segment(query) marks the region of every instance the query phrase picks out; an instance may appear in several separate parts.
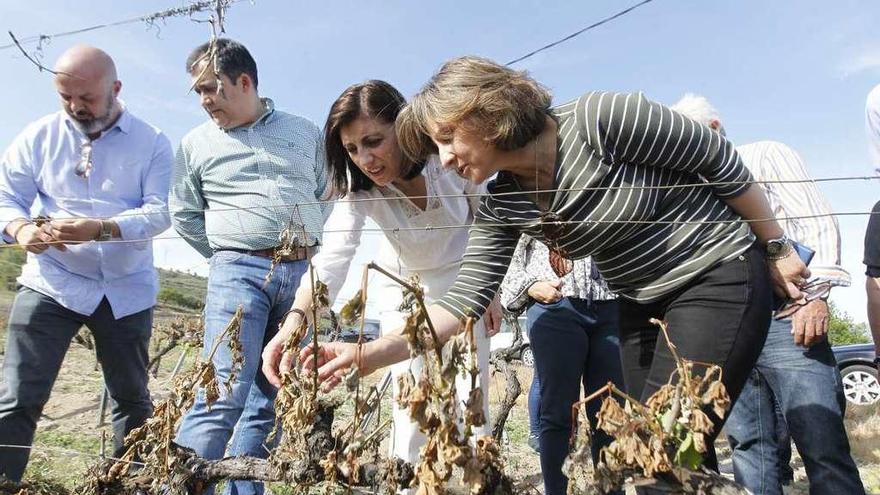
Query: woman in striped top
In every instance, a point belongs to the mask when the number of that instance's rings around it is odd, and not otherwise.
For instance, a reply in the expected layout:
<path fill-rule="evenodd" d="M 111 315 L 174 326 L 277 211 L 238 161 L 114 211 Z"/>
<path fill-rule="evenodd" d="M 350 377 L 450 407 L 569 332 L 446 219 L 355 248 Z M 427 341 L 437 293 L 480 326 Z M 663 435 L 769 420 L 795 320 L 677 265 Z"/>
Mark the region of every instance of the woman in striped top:
<path fill-rule="evenodd" d="M 557 263 L 592 255 L 609 287 L 620 295 L 620 321 L 625 380 L 630 393 L 644 400 L 667 381 L 675 365 L 668 348 L 648 320 L 661 317 L 670 323 L 670 336 L 684 358 L 720 364 L 729 394 L 736 398 L 764 343 L 770 318 L 771 286 L 788 297 L 800 297 L 798 287 L 809 274 L 777 223 L 759 187 L 754 186 L 733 145 L 717 133 L 638 94 L 590 92 L 569 103 L 551 109 L 549 93 L 528 76 L 484 59 L 467 57 L 449 60 L 397 118 L 397 130 L 401 146 L 411 157 L 439 151 L 443 165 L 478 184 L 494 176 L 470 230 L 468 247 L 455 285 L 429 312 L 441 341 L 457 331 L 464 316 L 480 316 L 497 291 L 520 235 L 525 233 L 547 244 Z M 320 377 L 334 383 L 354 361 L 366 372 L 406 358 L 408 351 L 403 337 L 391 335 L 370 343 L 359 356 L 351 346 L 328 345 L 318 355 Z M 723 422 L 709 411 L 718 431 Z M 312 351 L 303 351 L 302 361 L 310 361 Z M 714 452 L 710 452 L 706 463 L 714 464 Z M 774 255 L 765 259 L 765 244 Z"/>

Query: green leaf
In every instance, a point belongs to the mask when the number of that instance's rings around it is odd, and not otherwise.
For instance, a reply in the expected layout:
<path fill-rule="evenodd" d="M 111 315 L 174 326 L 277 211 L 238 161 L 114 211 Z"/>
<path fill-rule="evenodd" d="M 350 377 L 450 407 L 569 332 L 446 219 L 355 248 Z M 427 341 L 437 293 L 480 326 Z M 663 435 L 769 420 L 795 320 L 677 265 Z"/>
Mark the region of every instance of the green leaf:
<path fill-rule="evenodd" d="M 675 453 L 674 462 L 676 465 L 690 469 L 695 470 L 703 463 L 703 457 L 697 450 L 693 438 L 693 434 L 689 432 Z"/>

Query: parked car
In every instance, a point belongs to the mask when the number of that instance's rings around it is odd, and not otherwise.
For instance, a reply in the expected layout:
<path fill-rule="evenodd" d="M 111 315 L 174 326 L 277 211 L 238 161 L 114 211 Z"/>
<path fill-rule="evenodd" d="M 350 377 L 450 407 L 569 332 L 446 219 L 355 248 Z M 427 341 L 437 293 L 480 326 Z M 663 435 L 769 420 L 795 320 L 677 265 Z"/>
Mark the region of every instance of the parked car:
<path fill-rule="evenodd" d="M 534 358 L 530 347 L 527 330 L 527 318 L 521 315 L 518 320 L 522 333 L 523 340 L 519 347 L 514 354 L 514 358 L 520 360 L 525 366 L 534 367 Z M 500 331 L 490 339 L 490 352 L 511 347 L 514 337 L 514 328 L 505 320 L 502 324 Z"/>
<path fill-rule="evenodd" d="M 834 346 L 832 349 L 842 377 L 843 389 L 846 400 L 852 404 L 861 406 L 872 405 L 880 401 L 880 383 L 877 378 L 877 372 L 873 362 L 875 355 L 873 344 L 852 344 L 854 345 Z"/>
<path fill-rule="evenodd" d="M 368 342 L 377 339 L 381 335 L 380 322 L 379 320 L 371 319 L 367 318 L 364 323 L 364 330 L 363 341 Z M 361 324 L 358 322 L 352 325 L 343 327 L 340 331 L 338 339 L 339 341 L 351 343 L 357 343 L 358 341 Z"/>

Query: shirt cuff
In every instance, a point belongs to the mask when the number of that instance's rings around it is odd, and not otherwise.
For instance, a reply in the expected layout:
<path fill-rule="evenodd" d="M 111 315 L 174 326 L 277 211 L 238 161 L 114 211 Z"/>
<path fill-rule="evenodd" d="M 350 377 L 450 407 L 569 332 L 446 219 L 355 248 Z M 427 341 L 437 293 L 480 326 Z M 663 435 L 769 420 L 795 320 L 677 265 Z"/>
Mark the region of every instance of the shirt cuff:
<path fill-rule="evenodd" d="M 814 267 L 812 270 L 812 277 L 809 282 L 829 282 L 832 287 L 849 287 L 851 284 L 851 277 L 849 273 L 843 269 L 837 268 Z"/>
<path fill-rule="evenodd" d="M 0 222 L 0 239 L 6 244 L 14 244 L 15 240 L 6 231 L 9 224 L 17 220 L 25 220 L 29 222 L 31 221 L 29 215 L 12 208 L 2 208 L 0 211 L 0 218 L 9 218 L 10 221 Z"/>
<path fill-rule="evenodd" d="M 135 216 L 119 216 L 107 219 L 113 221 L 118 226 L 120 233 L 120 239 L 127 241 L 133 241 L 140 240 L 147 241 L 149 240 L 144 227 L 143 220 Z M 149 246 L 149 242 L 131 242 L 130 244 L 134 249 L 143 250 Z"/>
<path fill-rule="evenodd" d="M 10 222 L 5 222 L 7 223 L 0 224 L 0 237 L 4 244 L 15 244 L 16 241 L 5 231 Z"/>

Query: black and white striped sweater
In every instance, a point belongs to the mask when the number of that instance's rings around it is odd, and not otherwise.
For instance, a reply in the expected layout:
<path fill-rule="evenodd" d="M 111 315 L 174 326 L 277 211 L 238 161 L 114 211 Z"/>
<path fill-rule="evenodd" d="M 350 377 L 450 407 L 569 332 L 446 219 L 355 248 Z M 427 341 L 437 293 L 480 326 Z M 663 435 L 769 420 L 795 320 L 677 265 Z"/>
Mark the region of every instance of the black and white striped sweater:
<path fill-rule="evenodd" d="M 592 256 L 609 286 L 620 295 L 641 302 L 651 302 L 670 294 L 713 266 L 744 253 L 755 240 L 748 225 L 723 201 L 745 191 L 751 178 L 731 143 L 712 130 L 638 94 L 591 92 L 550 111 L 558 126 L 555 192 L 549 207 L 564 223 L 560 234 L 550 241 L 574 259 Z M 502 172 L 489 186 L 469 233 L 469 242 L 457 281 L 439 304 L 459 317 L 481 315 L 500 285 L 522 232 L 545 242 L 540 223 L 541 212 L 534 202 L 534 193 L 520 190 L 512 175 Z"/>

